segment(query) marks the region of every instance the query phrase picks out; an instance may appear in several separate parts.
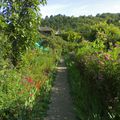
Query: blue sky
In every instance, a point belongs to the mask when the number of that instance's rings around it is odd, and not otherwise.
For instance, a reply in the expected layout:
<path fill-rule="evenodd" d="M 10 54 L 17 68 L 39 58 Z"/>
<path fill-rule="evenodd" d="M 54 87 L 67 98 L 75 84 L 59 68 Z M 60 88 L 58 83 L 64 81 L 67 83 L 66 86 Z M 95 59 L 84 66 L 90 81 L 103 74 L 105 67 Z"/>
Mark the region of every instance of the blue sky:
<path fill-rule="evenodd" d="M 47 0 L 47 5 L 46 5 L 42 7 L 40 7 L 42 16 L 44 18 L 46 16 L 61 14 L 64 15 L 70 16 L 74 15 L 72 16 L 88 15 L 96 15 L 98 13 L 104 13 L 108 12 L 113 13 L 120 13 L 120 0 Z"/>

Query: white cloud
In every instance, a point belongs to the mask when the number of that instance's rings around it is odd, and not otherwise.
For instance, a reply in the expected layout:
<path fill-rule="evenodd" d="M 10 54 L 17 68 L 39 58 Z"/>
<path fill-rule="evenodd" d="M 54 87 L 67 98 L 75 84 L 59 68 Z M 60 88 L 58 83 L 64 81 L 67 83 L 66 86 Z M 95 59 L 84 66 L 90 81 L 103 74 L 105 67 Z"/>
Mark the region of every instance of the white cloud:
<path fill-rule="evenodd" d="M 47 6 L 45 6 L 41 7 L 41 11 L 43 19 L 47 14 L 47 16 L 60 14 L 64 14 L 70 16 L 75 15 L 73 16 L 88 15 L 96 15 L 98 13 L 104 13 L 108 12 L 113 13 L 120 13 L 120 1 L 116 2 L 118 1 L 115 2 L 111 0 L 111 2 L 105 1 L 106 2 L 101 1 L 97 2 L 93 1 L 95 2 L 93 3 L 89 1 L 82 3 L 84 2 L 70 2 L 62 3 L 58 4 L 58 2 L 54 4 L 49 4 L 49 2 Z"/>
<path fill-rule="evenodd" d="M 42 17 L 44 18 L 46 16 L 54 15 L 58 14 L 62 12 L 64 12 L 65 9 L 67 9 L 68 5 L 58 4 L 54 4 L 52 5 L 46 6 L 42 6 L 41 9 Z"/>
<path fill-rule="evenodd" d="M 112 12 L 119 12 L 120 14 L 120 4 L 118 5 L 116 5 L 112 6 Z"/>
<path fill-rule="evenodd" d="M 82 6 L 78 7 L 80 6 L 73 8 L 75 7 L 71 7 L 71 9 L 66 10 L 67 14 L 70 16 L 74 15 L 72 16 L 78 16 L 87 14 L 88 10 L 87 12 L 88 5 L 84 5 Z"/>

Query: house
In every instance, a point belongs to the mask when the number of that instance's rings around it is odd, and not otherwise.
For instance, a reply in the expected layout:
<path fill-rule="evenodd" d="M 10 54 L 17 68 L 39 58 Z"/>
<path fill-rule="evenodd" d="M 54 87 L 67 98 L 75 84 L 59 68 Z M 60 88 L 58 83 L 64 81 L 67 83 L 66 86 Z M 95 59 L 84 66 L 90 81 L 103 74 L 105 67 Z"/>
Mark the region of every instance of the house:
<path fill-rule="evenodd" d="M 49 27 L 39 27 L 39 32 L 42 34 L 47 35 L 47 36 L 52 34 L 53 30 Z"/>

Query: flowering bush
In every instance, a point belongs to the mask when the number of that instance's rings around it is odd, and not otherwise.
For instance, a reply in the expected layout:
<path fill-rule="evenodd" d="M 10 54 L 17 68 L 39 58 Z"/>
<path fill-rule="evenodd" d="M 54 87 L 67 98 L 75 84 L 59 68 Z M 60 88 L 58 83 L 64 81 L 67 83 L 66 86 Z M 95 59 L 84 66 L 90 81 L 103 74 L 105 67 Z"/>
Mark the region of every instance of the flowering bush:
<path fill-rule="evenodd" d="M 118 42 L 117 47 L 111 48 L 111 50 L 106 51 L 104 48 L 104 44 L 102 44 L 101 40 L 99 43 L 97 38 L 96 41 L 92 42 L 84 41 L 80 44 L 77 52 L 75 52 L 75 59 L 68 58 L 70 62 L 69 63 L 68 65 L 69 69 L 69 76 L 71 89 L 73 97 L 74 103 L 76 106 L 76 111 L 80 119 L 85 120 L 89 119 L 92 120 L 109 120 L 113 119 L 115 120 L 120 119 L 120 114 L 119 110 L 120 106 L 120 89 L 119 91 L 120 83 L 120 49 L 119 44 Z"/>
<path fill-rule="evenodd" d="M 47 108 L 45 101 L 47 102 L 49 98 L 47 98 L 51 88 L 51 79 L 51 72 L 55 70 L 55 67 L 57 59 L 56 54 L 53 54 L 52 48 L 51 51 L 48 53 L 43 53 L 42 51 L 35 49 L 32 50 L 28 50 L 22 57 L 22 61 L 18 64 L 17 68 L 13 68 L 9 67 L 9 64 L 6 64 L 6 67 L 2 68 L 2 70 L 0 72 L 0 120 L 9 119 L 9 120 L 24 119 L 32 119 L 37 117 L 41 118 L 43 115 L 45 107 L 43 106 L 46 106 Z M 37 111 L 41 113 L 36 114 L 38 113 L 34 111 Z M 38 105 L 40 109 L 38 111 Z M 42 100 L 38 102 L 35 101 Z"/>

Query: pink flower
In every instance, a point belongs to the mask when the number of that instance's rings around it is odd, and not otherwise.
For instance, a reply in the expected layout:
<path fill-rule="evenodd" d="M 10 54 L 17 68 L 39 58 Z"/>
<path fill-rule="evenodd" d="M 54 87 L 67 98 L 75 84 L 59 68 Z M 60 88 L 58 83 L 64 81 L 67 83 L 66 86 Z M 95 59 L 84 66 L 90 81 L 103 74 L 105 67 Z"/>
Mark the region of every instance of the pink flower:
<path fill-rule="evenodd" d="M 105 54 L 104 58 L 106 59 L 104 60 L 110 60 L 110 55 L 109 54 Z"/>

